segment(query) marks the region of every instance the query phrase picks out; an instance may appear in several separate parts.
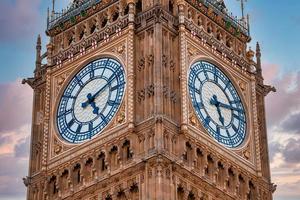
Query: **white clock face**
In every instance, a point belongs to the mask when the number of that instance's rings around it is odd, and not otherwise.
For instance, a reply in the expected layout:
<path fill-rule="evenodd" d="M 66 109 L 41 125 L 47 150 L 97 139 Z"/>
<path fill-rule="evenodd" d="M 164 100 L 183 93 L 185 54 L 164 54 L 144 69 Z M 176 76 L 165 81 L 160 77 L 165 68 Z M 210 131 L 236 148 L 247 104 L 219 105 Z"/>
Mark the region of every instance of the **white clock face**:
<path fill-rule="evenodd" d="M 211 63 L 204 61 L 199 61 L 192 65 L 190 69 L 188 82 L 189 86 L 189 92 L 193 106 L 196 112 L 197 116 L 211 136 L 220 143 L 230 148 L 238 147 L 244 140 L 246 136 L 246 118 L 244 108 L 240 97 L 230 80 L 221 70 Z"/>
<path fill-rule="evenodd" d="M 111 58 L 103 58 L 91 62 L 85 66 L 75 75 L 66 88 L 60 100 L 57 112 L 57 122 L 58 130 L 62 138 L 71 143 L 80 143 L 90 139 L 101 132 L 110 122 L 116 113 L 120 105 L 124 95 L 125 85 L 125 73 L 121 64 L 117 61 Z"/>

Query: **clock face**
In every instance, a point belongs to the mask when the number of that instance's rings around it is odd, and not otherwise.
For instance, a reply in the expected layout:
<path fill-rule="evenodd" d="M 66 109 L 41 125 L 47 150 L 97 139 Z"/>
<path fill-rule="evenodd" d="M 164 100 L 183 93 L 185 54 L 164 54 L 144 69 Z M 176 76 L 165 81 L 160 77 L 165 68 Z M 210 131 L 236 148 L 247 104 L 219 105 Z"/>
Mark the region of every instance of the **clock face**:
<path fill-rule="evenodd" d="M 238 94 L 235 88 L 228 77 L 217 67 L 215 65 L 205 61 L 200 61 L 193 64 L 190 69 L 188 83 L 190 97 L 198 118 L 209 133 L 216 141 L 228 147 L 234 148 L 239 146 L 244 141 L 246 134 L 246 120 L 244 107 Z"/>
<path fill-rule="evenodd" d="M 116 113 L 122 101 L 124 95 L 125 83 L 125 73 L 123 67 L 119 62 L 111 58 L 103 58 L 91 62 L 81 69 L 71 80 L 67 86 L 60 100 L 57 112 L 57 122 L 58 130 L 62 138 L 71 143 L 80 143 L 90 139 L 102 131 L 110 122 Z"/>

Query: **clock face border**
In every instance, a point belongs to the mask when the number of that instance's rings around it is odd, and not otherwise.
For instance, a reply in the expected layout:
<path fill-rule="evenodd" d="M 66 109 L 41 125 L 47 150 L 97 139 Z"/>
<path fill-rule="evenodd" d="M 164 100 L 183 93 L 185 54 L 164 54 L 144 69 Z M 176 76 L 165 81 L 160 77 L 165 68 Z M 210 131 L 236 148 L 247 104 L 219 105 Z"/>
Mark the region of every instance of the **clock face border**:
<path fill-rule="evenodd" d="M 121 59 L 114 55 L 108 54 L 101 54 L 89 58 L 85 60 L 74 65 L 75 70 L 70 69 L 73 68 L 69 66 L 68 66 L 66 71 L 63 72 L 67 74 L 67 71 L 72 70 L 72 72 L 66 76 L 69 76 L 65 79 L 54 100 L 55 101 L 52 115 L 54 120 L 52 120 L 52 122 L 54 129 L 54 134 L 59 141 L 66 145 L 80 145 L 91 141 L 95 139 L 101 135 L 110 124 L 114 122 L 114 120 L 121 108 L 124 103 L 126 104 L 126 100 L 127 80 L 127 68 L 125 64 Z M 58 111 L 62 97 L 73 79 L 78 74 L 86 67 L 91 63 L 98 60 L 102 60 L 100 59 L 111 59 L 120 64 L 121 69 L 122 68 L 124 79 L 124 85 L 123 94 L 121 98 L 120 103 L 117 108 L 111 119 L 109 121 L 102 129 L 89 139 L 84 140 L 79 142 L 71 142 L 62 137 L 58 127 L 58 121 L 57 114 L 58 116 Z M 56 74 L 56 78 L 58 77 Z M 72 66 L 72 62 L 71 65 Z"/>
<path fill-rule="evenodd" d="M 226 65 L 218 63 L 217 61 L 210 58 L 204 57 L 206 56 L 202 56 L 197 58 L 196 58 L 188 65 L 187 72 L 187 93 L 189 97 L 188 98 L 192 108 L 195 113 L 197 119 L 206 132 L 209 137 L 213 139 L 213 141 L 217 143 L 219 145 L 223 146 L 228 149 L 233 150 L 238 150 L 244 148 L 246 143 L 248 143 L 250 136 L 249 127 L 250 121 L 248 113 L 248 109 L 245 102 L 244 97 L 231 74 L 230 74 L 224 69 Z M 192 67 L 198 63 L 202 63 L 200 62 L 205 62 L 213 66 L 221 72 L 228 80 L 235 91 L 235 92 L 240 100 L 240 103 L 243 109 L 244 121 L 244 134 L 241 142 L 240 142 L 236 145 L 233 146 L 224 144 L 224 143 L 217 140 L 215 136 L 211 133 L 210 132 L 199 115 L 200 115 L 197 110 L 193 104 L 193 100 L 191 95 L 190 86 L 190 75 Z M 226 96 L 228 99 L 226 92 L 222 91 Z M 202 93 L 201 96 L 201 102 L 202 100 Z M 201 89 L 202 87 L 204 85 L 201 85 Z M 217 85 L 216 83 L 213 84 Z M 206 109 L 205 112 L 207 112 Z"/>

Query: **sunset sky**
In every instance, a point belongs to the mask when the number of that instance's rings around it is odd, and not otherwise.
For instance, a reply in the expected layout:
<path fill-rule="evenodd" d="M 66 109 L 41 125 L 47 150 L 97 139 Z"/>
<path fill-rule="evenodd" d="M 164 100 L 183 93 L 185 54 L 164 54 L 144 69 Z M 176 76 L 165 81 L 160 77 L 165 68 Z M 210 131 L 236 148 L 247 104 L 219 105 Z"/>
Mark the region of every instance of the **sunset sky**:
<path fill-rule="evenodd" d="M 300 194 L 300 11 L 300 0 L 249 0 L 246 4 L 246 12 L 250 14 L 251 22 L 252 49 L 255 49 L 255 44 L 258 40 L 261 45 L 265 83 L 276 86 L 277 92 L 269 94 L 266 100 L 269 146 L 272 175 L 272 182 L 278 185 L 274 200 L 300 200 Z M 21 181 L 28 173 L 28 165 L 32 103 L 32 89 L 26 85 L 21 85 L 22 78 L 31 77 L 34 69 L 35 45 L 37 35 L 41 33 L 43 44 L 43 52 L 47 39 L 45 35 L 47 6 L 51 6 L 52 0 L 0 0 L 0 59 L 1 63 L 0 76 L 0 200 L 18 200 L 25 199 L 26 189 Z M 240 17 L 240 2 L 236 0 L 225 0 L 228 9 Z M 56 10 L 59 10 L 69 4 L 69 0 L 57 0 Z"/>

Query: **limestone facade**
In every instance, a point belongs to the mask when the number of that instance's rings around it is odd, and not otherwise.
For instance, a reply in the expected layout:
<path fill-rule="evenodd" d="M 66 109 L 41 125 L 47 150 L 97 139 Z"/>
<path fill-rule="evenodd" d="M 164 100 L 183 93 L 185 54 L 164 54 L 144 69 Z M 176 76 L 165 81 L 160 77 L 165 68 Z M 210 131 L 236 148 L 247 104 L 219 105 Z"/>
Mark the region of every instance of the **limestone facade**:
<path fill-rule="evenodd" d="M 247 49 L 247 43 L 251 39 L 248 32 L 242 29 L 244 26 L 235 25 L 225 20 L 224 15 L 202 1 L 185 0 L 111 0 L 91 1 L 93 6 L 82 9 L 78 15 L 70 16 L 67 20 L 58 18 L 48 23 L 47 33 L 50 38 L 46 53 L 41 54 L 41 41 L 38 37 L 35 77 L 24 80 L 34 89 L 34 95 L 30 163 L 30 172 L 25 181 L 28 188 L 27 199 L 31 200 L 72 199 L 95 200 L 137 199 L 142 200 L 229 200 L 233 199 L 246 200 L 271 200 L 275 187 L 271 184 L 264 105 L 264 97 L 274 88 L 264 85 L 261 70 L 259 45 L 256 50 L 256 61 L 253 60 L 254 52 Z M 106 56 L 117 59 L 125 68 L 127 81 L 125 98 L 113 120 L 98 136 L 87 142 L 77 145 L 65 142 L 58 134 L 55 117 L 60 97 L 69 80 L 88 62 Z M 218 143 L 208 134 L 196 116 L 189 97 L 187 81 L 189 66 L 199 59 L 205 59 L 220 66 L 236 87 L 245 106 L 247 118 L 247 138 L 239 148 L 229 149 Z"/>

